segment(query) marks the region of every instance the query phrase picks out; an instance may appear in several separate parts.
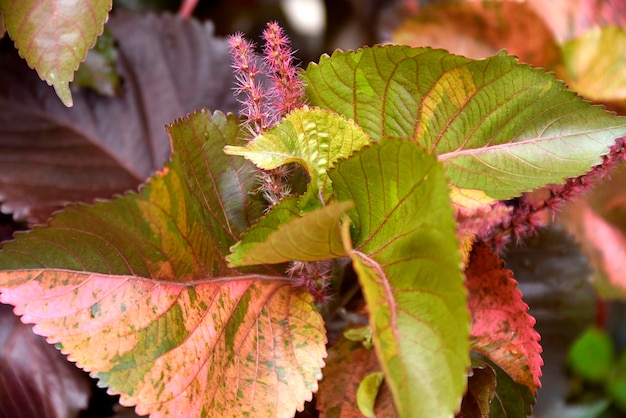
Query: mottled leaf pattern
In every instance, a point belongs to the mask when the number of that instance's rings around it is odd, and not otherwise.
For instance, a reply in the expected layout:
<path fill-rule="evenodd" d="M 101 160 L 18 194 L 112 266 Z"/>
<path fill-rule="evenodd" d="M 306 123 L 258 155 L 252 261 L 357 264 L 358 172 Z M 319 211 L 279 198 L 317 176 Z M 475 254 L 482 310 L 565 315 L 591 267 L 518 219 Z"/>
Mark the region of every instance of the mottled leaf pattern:
<path fill-rule="evenodd" d="M 36 223 L 45 223 L 53 212 L 62 208 L 66 202 L 90 202 L 97 198 L 104 199 L 136 188 L 164 164 L 171 153 L 164 126 L 177 118 L 201 108 L 218 109 L 224 112 L 234 111 L 239 107 L 232 94 L 233 78 L 226 39 L 214 37 L 214 25 L 169 14 L 133 14 L 119 8 L 106 24 L 117 41 L 118 63 L 116 70 L 124 81 L 121 89 L 123 94 L 114 98 L 102 97 L 87 89 L 72 90 L 74 106 L 66 109 L 50 88 L 13 52 L 0 54 L 0 193 L 3 213 L 12 213 L 16 219 Z"/>
<path fill-rule="evenodd" d="M 354 201 L 356 207 L 347 212 L 354 225 L 351 239 L 344 228 L 344 239 L 363 290 L 368 307 L 375 348 L 400 416 L 450 417 L 457 409 L 466 386 L 466 374 L 469 363 L 469 319 L 466 304 L 466 297 L 460 267 L 461 263 L 447 184 L 443 169 L 434 156 L 429 155 L 416 144 L 402 141 L 385 141 L 365 148 L 346 160 L 340 161 L 330 175 L 338 201 Z"/>
<path fill-rule="evenodd" d="M 96 0 L 75 2 L 59 0 L 0 0 L 0 9 L 4 14 L 4 19 L 7 30 L 14 43 L 31 68 L 36 69 L 41 79 L 53 86 L 58 96 L 66 106 L 72 106 L 72 98 L 68 83 L 73 80 L 74 72 L 86 57 L 89 50 L 95 43 L 97 37 L 102 31 L 112 5 L 112 0 Z"/>
<path fill-rule="evenodd" d="M 139 194 L 130 193 L 111 202 L 101 202 L 93 206 L 71 206 L 54 217 L 48 226 L 20 235 L 15 241 L 6 244 L 0 254 L 0 302 L 13 304 L 25 322 L 35 323 L 35 330 L 57 345 L 75 362 L 109 387 L 110 393 L 120 393 L 123 405 L 137 405 L 137 412 L 157 417 L 176 415 L 290 417 L 311 397 L 321 375 L 326 340 L 323 323 L 309 294 L 293 287 L 284 276 L 270 271 L 241 272 L 227 268 L 225 257 L 229 248 L 261 213 L 264 205 L 252 195 L 254 168 L 243 160 L 222 154 L 224 145 L 240 144 L 238 120 L 232 116 L 199 112 L 172 124 L 168 129 L 174 145 L 173 161 L 145 185 Z"/>
<path fill-rule="evenodd" d="M 499 200 L 511 198 L 544 185 L 582 174 L 601 161 L 600 156 L 607 153 L 614 140 L 626 133 L 626 121 L 582 100 L 552 76 L 517 62 L 515 58 L 504 54 L 478 61 L 449 54 L 445 51 L 401 46 L 386 46 L 360 49 L 356 52 L 337 51 L 330 57 L 324 55 L 318 64 L 310 64 L 304 76 L 311 104 L 337 112 L 354 121 L 374 140 L 385 138 L 409 139 L 436 153 L 445 166 L 452 183 L 461 188 L 478 189 Z"/>
<path fill-rule="evenodd" d="M 472 316 L 471 336 L 473 349 L 485 355 L 502 368 L 518 383 L 526 385 L 534 394 L 540 386 L 541 368 L 543 362 L 540 355 L 539 334 L 534 330 L 535 320 L 527 313 L 528 307 L 522 300 L 520 292 L 510 270 L 503 269 L 503 262 L 486 247 L 477 246 L 471 252 L 469 265 L 466 271 L 466 284 L 469 292 L 468 303 Z"/>

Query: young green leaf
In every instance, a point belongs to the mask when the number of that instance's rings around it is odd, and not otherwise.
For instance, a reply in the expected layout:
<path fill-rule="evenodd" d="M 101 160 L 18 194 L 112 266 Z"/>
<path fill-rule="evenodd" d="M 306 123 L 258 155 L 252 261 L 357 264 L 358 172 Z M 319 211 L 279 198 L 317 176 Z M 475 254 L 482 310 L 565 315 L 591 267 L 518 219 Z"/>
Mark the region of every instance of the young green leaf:
<path fill-rule="evenodd" d="M 468 305 L 472 314 L 472 327 L 471 332 L 472 348 L 488 357 L 502 368 L 518 383 L 526 385 L 534 394 L 540 385 L 542 360 L 540 354 L 539 335 L 534 329 L 535 320 L 527 313 L 528 307 L 522 300 L 511 271 L 502 268 L 503 262 L 486 247 L 476 246 L 470 255 L 470 262 L 465 272 L 468 292 Z"/>
<path fill-rule="evenodd" d="M 36 70 L 42 80 L 53 86 L 58 96 L 65 105 L 69 107 L 73 104 L 68 82 L 73 80 L 74 72 L 85 58 L 101 33 L 112 6 L 112 0 L 81 1 L 80 8 L 73 2 L 66 2 L 55 0 L 0 0 L 0 9 L 3 13 L 7 31 L 18 49 L 31 68 Z"/>
<path fill-rule="evenodd" d="M 293 162 L 300 164 L 308 173 L 311 179 L 308 194 L 319 195 L 326 199 L 332 194 L 332 188 L 329 182 L 327 172 L 335 163 L 338 159 L 347 157 L 357 150 L 370 142 L 369 138 L 357 125 L 337 114 L 317 109 L 310 109 L 306 107 L 292 112 L 280 123 L 272 129 L 256 138 L 245 147 L 226 147 L 225 152 L 231 155 L 241 155 L 248 159 L 262 169 L 271 169 Z"/>
<path fill-rule="evenodd" d="M 560 183 L 566 178 L 583 174 L 601 161 L 601 155 L 606 154 L 616 138 L 626 134 L 626 119 L 616 117 L 603 109 L 585 102 L 552 76 L 517 62 L 515 58 L 503 54 L 483 60 L 475 61 L 439 50 L 401 46 L 381 46 L 361 49 L 356 52 L 335 52 L 331 57 L 323 56 L 318 64 L 310 64 L 304 75 L 310 104 L 337 112 L 354 121 L 374 140 L 385 138 L 409 139 L 436 153 L 445 166 L 452 183 L 461 188 L 482 190 L 495 199 L 507 199 L 550 183 Z"/>
<path fill-rule="evenodd" d="M 615 350 L 611 338 L 606 331 L 594 327 L 587 330 L 572 344 L 568 357 L 568 362 L 574 371 L 588 381 L 596 383 L 601 383 L 607 379 L 615 366 L 616 359 Z"/>
<path fill-rule="evenodd" d="M 403 141 L 384 141 L 361 150 L 348 159 L 340 161 L 330 174 L 338 201 L 352 200 L 356 207 L 347 212 L 353 223 L 352 239 L 343 228 L 344 241 L 362 286 L 369 311 L 374 344 L 399 416 L 432 417 L 449 417 L 458 409 L 466 384 L 466 374 L 469 363 L 469 320 L 454 221 L 448 191 L 448 184 L 440 164 L 416 144 Z"/>
<path fill-rule="evenodd" d="M 364 416 L 368 418 L 376 418 L 374 411 L 377 396 L 384 378 L 384 372 L 375 371 L 365 376 L 359 385 L 356 395 L 356 402 L 359 409 Z"/>
<path fill-rule="evenodd" d="M 158 416 L 291 416 L 311 397 L 321 375 L 326 340 L 323 322 L 309 294 L 294 288 L 284 276 L 268 271 L 240 272 L 227 267 L 225 255 L 241 234 L 262 213 L 263 205 L 253 194 L 255 170 L 250 163 L 223 154 L 223 146 L 241 144 L 237 117 L 198 112 L 168 127 L 174 151 L 171 162 L 136 194 L 131 193 L 110 202 L 100 202 L 93 206 L 71 206 L 56 215 L 47 226 L 19 236 L 0 251 L 0 302 L 12 304 L 25 322 L 35 323 L 35 331 L 45 336 L 114 393 L 120 393 L 123 405 L 137 405 L 137 413 Z"/>
<path fill-rule="evenodd" d="M 626 351 L 622 351 L 620 356 L 613 368 L 610 374 L 606 385 L 607 391 L 613 400 L 622 411 L 626 411 Z"/>
<path fill-rule="evenodd" d="M 315 261 L 344 256 L 339 227 L 341 218 L 346 211 L 354 205 L 350 202 L 331 202 L 325 207 L 301 214 L 298 207 L 299 198 L 293 197 L 285 200 L 272 208 L 268 215 L 255 224 L 231 250 L 232 252 L 227 258 L 230 266 L 243 266 L 259 264 L 271 264 L 287 262 L 292 260 L 305 261 Z"/>

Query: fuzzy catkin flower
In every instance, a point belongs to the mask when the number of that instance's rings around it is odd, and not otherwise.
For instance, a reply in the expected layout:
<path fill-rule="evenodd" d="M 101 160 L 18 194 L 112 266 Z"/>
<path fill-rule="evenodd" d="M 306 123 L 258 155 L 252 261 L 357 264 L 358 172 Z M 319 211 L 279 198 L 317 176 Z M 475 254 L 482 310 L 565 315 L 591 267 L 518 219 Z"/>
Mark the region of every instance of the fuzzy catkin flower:
<path fill-rule="evenodd" d="M 304 103 L 304 88 L 303 84 L 299 78 L 293 57 L 294 52 L 291 48 L 289 40 L 284 31 L 276 22 L 269 22 L 262 34 L 264 41 L 263 51 L 265 64 L 270 72 L 271 87 L 269 93 L 269 97 L 271 102 L 269 119 L 275 124 L 282 116 L 299 107 Z"/>
<path fill-rule="evenodd" d="M 246 118 L 246 126 L 253 134 L 253 136 L 260 134 L 268 127 L 268 116 L 263 104 L 267 93 L 257 77 L 262 72 L 259 66 L 260 58 L 254 51 L 255 47 L 253 43 L 245 39 L 241 33 L 237 33 L 229 37 L 228 41 L 230 46 L 232 61 L 232 68 L 234 69 L 237 86 L 234 93 L 236 97 L 242 95 L 245 97 L 237 100 L 243 105 L 242 113 Z"/>

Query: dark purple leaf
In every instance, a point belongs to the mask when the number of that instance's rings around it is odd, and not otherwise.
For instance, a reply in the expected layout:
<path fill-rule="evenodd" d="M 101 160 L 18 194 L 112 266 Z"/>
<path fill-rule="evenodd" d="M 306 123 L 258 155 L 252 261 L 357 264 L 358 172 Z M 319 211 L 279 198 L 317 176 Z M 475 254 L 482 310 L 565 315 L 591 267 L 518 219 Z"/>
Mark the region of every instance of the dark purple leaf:
<path fill-rule="evenodd" d="M 47 344 L 43 338 L 32 333 L 32 327 L 21 323 L 8 305 L 0 305 L 0 416 L 15 418 L 66 418 L 77 417 L 80 411 L 87 408 L 90 391 L 90 380 L 75 367 L 53 346 Z"/>
<path fill-rule="evenodd" d="M 202 107 L 232 111 L 238 106 L 231 93 L 232 79 L 227 41 L 214 37 L 212 24 L 183 19 L 177 16 L 136 15 L 118 12 L 112 15 L 108 25 L 119 45 L 118 71 L 122 79 L 121 96 L 112 98 L 100 96 L 89 90 L 73 91 L 74 107 L 66 109 L 52 90 L 15 54 L 0 54 L 0 200 L 3 212 L 13 213 L 16 218 L 36 222 L 45 221 L 50 213 L 69 201 L 90 201 L 96 198 L 104 198 L 136 187 L 167 159 L 170 149 L 164 126 L 176 118 Z"/>

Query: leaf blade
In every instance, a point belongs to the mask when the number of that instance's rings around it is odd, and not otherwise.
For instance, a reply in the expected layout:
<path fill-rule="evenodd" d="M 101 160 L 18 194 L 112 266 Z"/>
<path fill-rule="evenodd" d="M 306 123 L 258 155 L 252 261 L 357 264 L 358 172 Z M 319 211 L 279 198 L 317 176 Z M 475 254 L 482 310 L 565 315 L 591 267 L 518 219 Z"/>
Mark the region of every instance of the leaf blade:
<path fill-rule="evenodd" d="M 385 141 L 366 148 L 339 164 L 330 174 L 338 200 L 353 200 L 356 207 L 348 212 L 355 227 L 353 231 L 354 250 L 346 226 L 342 229 L 346 251 L 350 254 L 368 305 L 375 347 L 388 383 L 394 396 L 394 403 L 399 416 L 450 416 L 458 407 L 466 385 L 466 370 L 469 364 L 469 320 L 460 270 L 460 260 L 445 176 L 434 157 L 427 154 L 415 144 L 398 141 Z"/>
<path fill-rule="evenodd" d="M 564 179 L 585 173 L 601 161 L 600 156 L 607 153 L 614 140 L 626 133 L 626 121 L 589 104 L 565 88 L 563 83 L 504 54 L 477 61 L 449 54 L 445 51 L 397 46 L 364 48 L 356 52 L 336 52 L 330 57 L 324 56 L 318 64 L 310 64 L 305 74 L 308 96 L 312 104 L 337 112 L 356 122 L 375 140 L 385 138 L 410 139 L 435 152 L 444 163 L 453 184 L 461 188 L 478 189 L 499 200 L 511 198 L 549 183 L 559 183 Z"/>
<path fill-rule="evenodd" d="M 171 15 L 135 14 L 119 9 L 106 24 L 118 42 L 118 73 L 124 81 L 123 95 L 105 99 L 85 89 L 73 90 L 74 108 L 68 109 L 14 51 L 2 53 L 0 71 L 0 196 L 3 212 L 13 214 L 14 218 L 36 224 L 45 223 L 52 213 L 63 208 L 66 202 L 91 202 L 98 198 L 103 199 L 135 189 L 167 161 L 171 151 L 166 131 L 162 128 L 181 116 L 202 108 L 220 109 L 225 113 L 239 108 L 230 88 L 234 80 L 229 64 L 227 40 L 215 37 L 213 25 Z M 191 45 L 206 45 L 206 54 L 194 54 Z M 160 86 L 155 95 L 154 85 Z M 181 66 L 180 61 L 190 65 Z"/>
<path fill-rule="evenodd" d="M 255 416 L 254 407 L 261 409 L 256 416 L 274 412 L 276 416 L 288 416 L 288 410 L 300 409 L 321 376 L 321 353 L 325 339 L 319 317 L 308 294 L 294 289 L 284 281 L 241 280 L 233 282 L 184 286 L 129 277 L 47 270 L 30 272 L 38 277 L 12 289 L 3 288 L 1 300 L 14 305 L 24 321 L 36 323 L 36 332 L 46 336 L 51 343 L 61 343 L 63 352 L 96 377 L 114 393 L 121 393 L 121 403 L 127 406 L 137 405 L 137 413 L 168 417 L 183 412 L 199 416 L 205 402 L 207 411 L 220 415 L 239 408 Z M 248 394 L 257 390 L 256 405 L 246 403 L 252 400 L 241 397 L 239 391 Z M 2 271 L 0 281 L 5 283 L 13 273 Z M 277 335 L 271 339 L 256 341 L 264 335 Z M 70 290 L 78 287 L 85 289 L 75 294 Z M 59 277 L 68 285 L 58 286 Z M 281 338 L 289 335 L 289 343 Z M 256 372 L 259 378 L 250 380 Z M 224 385 L 225 380 L 234 384 Z"/>
<path fill-rule="evenodd" d="M 339 230 L 340 219 L 346 211 L 353 206 L 351 202 L 332 202 L 321 208 L 301 214 L 298 208 L 298 198 L 291 198 L 280 203 L 272 208 L 269 214 L 253 226 L 231 250 L 231 254 L 227 257 L 230 266 L 245 266 L 259 264 L 273 264 L 292 261 L 316 261 L 345 256 Z M 280 220 L 277 211 L 285 212 Z"/>
<path fill-rule="evenodd" d="M 240 144 L 238 118 L 201 110 L 168 126 L 174 149 L 171 162 L 137 192 L 92 206 L 74 205 L 57 214 L 49 225 L 18 236 L 16 240 L 5 244 L 0 252 L 0 301 L 13 304 L 24 321 L 36 323 L 35 330 L 59 345 L 75 361 L 120 395 L 126 405 L 136 405 L 138 413 L 149 413 L 158 417 L 181 413 L 194 416 L 236 414 L 290 416 L 310 398 L 321 375 L 326 339 L 323 323 L 310 294 L 293 287 L 284 275 L 270 271 L 245 272 L 229 269 L 224 258 L 241 233 L 264 211 L 261 199 L 252 195 L 255 169 L 250 163 L 223 154 L 224 145 Z M 223 385 L 225 381 L 236 381 L 239 385 Z"/>
<path fill-rule="evenodd" d="M 486 247 L 476 246 L 470 256 L 470 262 L 466 271 L 466 284 L 469 292 L 468 305 L 472 314 L 472 325 L 471 336 L 473 349 L 480 352 L 489 358 L 511 376 L 514 381 L 528 387 L 534 394 L 541 385 L 540 381 L 542 361 L 540 354 L 542 350 L 539 344 L 540 336 L 534 329 L 535 319 L 527 313 L 528 307 L 523 301 L 511 271 L 502 268 L 503 262 Z"/>

